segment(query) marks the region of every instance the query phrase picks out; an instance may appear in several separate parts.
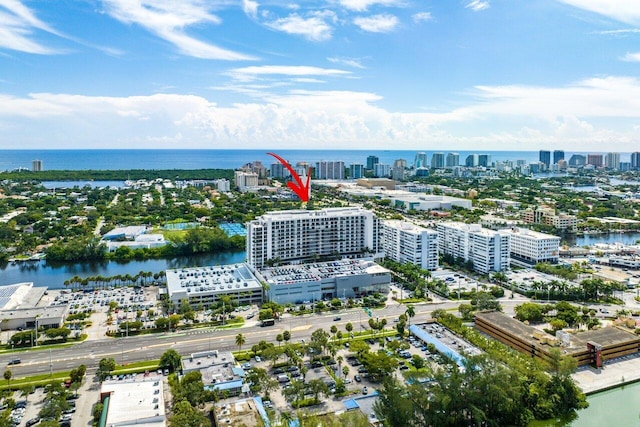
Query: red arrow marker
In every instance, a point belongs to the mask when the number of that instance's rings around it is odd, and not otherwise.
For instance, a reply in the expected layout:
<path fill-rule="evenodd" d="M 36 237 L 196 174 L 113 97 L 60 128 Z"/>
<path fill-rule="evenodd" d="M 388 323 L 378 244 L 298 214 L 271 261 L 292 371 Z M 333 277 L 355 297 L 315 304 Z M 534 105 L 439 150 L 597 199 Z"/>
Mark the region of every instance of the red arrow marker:
<path fill-rule="evenodd" d="M 287 184 L 288 187 L 294 191 L 303 202 L 308 202 L 310 195 L 310 178 L 311 168 L 308 169 L 307 174 L 306 183 L 303 184 L 300 177 L 286 160 L 275 154 L 270 152 L 266 154 L 273 156 L 290 172 L 292 176 L 295 180 L 297 185 L 290 181 Z"/>

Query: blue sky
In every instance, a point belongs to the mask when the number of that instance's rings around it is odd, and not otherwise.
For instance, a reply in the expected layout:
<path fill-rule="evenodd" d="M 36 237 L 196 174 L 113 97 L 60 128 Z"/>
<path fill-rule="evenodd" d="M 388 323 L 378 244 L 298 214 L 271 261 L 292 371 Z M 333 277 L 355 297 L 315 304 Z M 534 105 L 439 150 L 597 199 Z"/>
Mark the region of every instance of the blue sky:
<path fill-rule="evenodd" d="M 531 150 L 560 148 L 570 151 L 636 151 L 640 147 L 640 0 L 117 0 L 0 0 L 0 149 L 91 148 L 237 148 Z"/>

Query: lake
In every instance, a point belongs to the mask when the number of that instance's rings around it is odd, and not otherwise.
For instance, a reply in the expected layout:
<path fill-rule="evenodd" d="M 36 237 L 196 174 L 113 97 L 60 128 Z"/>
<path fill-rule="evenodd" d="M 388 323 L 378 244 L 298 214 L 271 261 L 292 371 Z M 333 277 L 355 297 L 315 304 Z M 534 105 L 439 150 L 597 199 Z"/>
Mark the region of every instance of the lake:
<path fill-rule="evenodd" d="M 615 232 L 603 234 L 594 234 L 579 236 L 563 236 L 562 240 L 567 242 L 571 246 L 591 246 L 599 243 L 612 244 L 618 242 L 629 245 L 634 244 L 640 239 L 640 232 L 627 232 L 625 233 Z"/>
<path fill-rule="evenodd" d="M 29 262 L 10 264 L 0 268 L 0 285 L 6 285 L 24 282 L 33 282 L 35 286 L 47 287 L 51 289 L 63 289 L 65 281 L 75 276 L 83 277 L 100 275 L 104 277 L 129 274 L 134 275 L 142 271 L 149 271 L 155 273 L 170 269 L 186 267 L 233 264 L 244 262 L 246 257 L 245 251 L 239 252 L 227 252 L 212 254 L 204 254 L 172 259 L 153 259 L 120 263 L 115 261 L 55 264 L 44 261 Z"/>

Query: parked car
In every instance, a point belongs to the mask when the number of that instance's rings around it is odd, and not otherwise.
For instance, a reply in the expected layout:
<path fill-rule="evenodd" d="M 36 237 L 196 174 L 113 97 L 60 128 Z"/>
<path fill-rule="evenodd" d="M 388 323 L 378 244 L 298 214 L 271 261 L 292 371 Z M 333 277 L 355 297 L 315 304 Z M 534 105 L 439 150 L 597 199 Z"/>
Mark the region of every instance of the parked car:
<path fill-rule="evenodd" d="M 361 382 L 362 380 L 361 376 L 360 375 L 356 375 L 355 374 L 354 379 L 357 382 Z"/>
<path fill-rule="evenodd" d="M 363 394 L 365 395 L 368 394 L 368 389 L 366 386 L 364 388 L 363 386 L 362 393 Z"/>

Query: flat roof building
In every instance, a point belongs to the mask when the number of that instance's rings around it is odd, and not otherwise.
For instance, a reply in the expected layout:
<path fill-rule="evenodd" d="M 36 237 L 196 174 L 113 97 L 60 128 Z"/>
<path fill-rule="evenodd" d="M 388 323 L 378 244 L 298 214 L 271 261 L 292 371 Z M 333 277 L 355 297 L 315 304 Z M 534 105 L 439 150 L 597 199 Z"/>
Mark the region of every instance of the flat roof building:
<path fill-rule="evenodd" d="M 303 210 L 291 210 L 266 213 L 247 224 L 247 253 L 248 263 L 255 268 L 261 268 L 272 263 L 298 263 L 318 261 L 339 257 L 359 258 L 374 255 L 380 252 L 380 221 L 371 211 L 356 207 L 345 207 L 343 208 L 327 208 L 315 211 Z"/>
<path fill-rule="evenodd" d="M 220 352 L 215 350 L 203 352 L 193 353 L 187 358 L 182 357 L 182 368 L 184 374 L 196 371 L 200 371 L 205 389 L 212 390 L 216 390 L 230 396 L 238 396 L 242 391 L 245 374 L 244 370 L 236 365 L 234 355 L 230 352 Z"/>
<path fill-rule="evenodd" d="M 154 375 L 141 379 L 114 381 L 106 381 L 101 384 L 101 400 L 105 401 L 107 413 L 105 427 L 114 427 L 138 425 L 145 427 L 167 427 L 162 376 Z"/>
<path fill-rule="evenodd" d="M 267 427 L 271 425 L 268 417 L 263 405 L 261 397 L 257 396 L 256 397 L 236 400 L 229 402 L 219 402 L 215 404 L 212 411 L 216 426 L 233 426 L 256 427 Z"/>
<path fill-rule="evenodd" d="M 558 335 L 560 339 L 552 336 L 540 330 L 525 324 L 502 313 L 496 312 L 480 312 L 475 315 L 475 327 L 480 331 L 522 353 L 545 360 L 549 357 L 551 349 L 555 347 L 561 347 L 563 354 L 572 356 L 577 362 L 579 366 L 588 364 L 592 364 L 598 367 L 602 366 L 603 361 L 615 358 L 638 353 L 640 349 L 640 337 L 633 333 L 624 330 L 618 327 L 608 327 L 570 334 L 566 332 Z"/>
<path fill-rule="evenodd" d="M 282 304 L 336 298 L 350 298 L 363 296 L 375 292 L 388 293 L 391 279 L 390 271 L 372 261 L 364 260 L 343 260 L 330 262 L 302 264 L 260 269 L 256 274 L 262 277 L 268 285 L 267 295 L 269 300 Z"/>
<path fill-rule="evenodd" d="M 246 263 L 227 265 L 166 270 L 167 291 L 172 302 L 179 304 L 183 299 L 187 299 L 190 304 L 201 304 L 206 307 L 218 302 L 223 295 L 227 295 L 238 305 L 261 303 L 263 299 L 263 293 L 262 286 L 259 280 Z"/>
<path fill-rule="evenodd" d="M 386 257 L 396 262 L 403 264 L 407 262 L 417 265 L 426 270 L 437 270 L 439 261 L 438 252 L 438 234 L 436 231 L 421 227 L 405 221 L 391 220 L 383 221 L 383 234 L 382 245 Z"/>
<path fill-rule="evenodd" d="M 510 235 L 510 252 L 511 262 L 525 266 L 530 266 L 542 262 L 556 264 L 559 258 L 560 237 L 522 228 L 513 227 L 513 228 L 500 230 Z"/>
<path fill-rule="evenodd" d="M 473 270 L 483 273 L 508 270 L 510 262 L 510 236 L 505 232 L 486 229 L 477 224 L 468 224 L 457 222 L 437 223 L 439 243 L 439 250 L 441 254 L 446 254 L 456 258 L 462 259 L 466 262 L 473 262 Z"/>
<path fill-rule="evenodd" d="M 141 235 L 146 233 L 148 227 L 144 226 L 127 226 L 125 227 L 117 227 L 110 231 L 106 233 L 102 238 L 102 240 L 132 240 Z"/>

